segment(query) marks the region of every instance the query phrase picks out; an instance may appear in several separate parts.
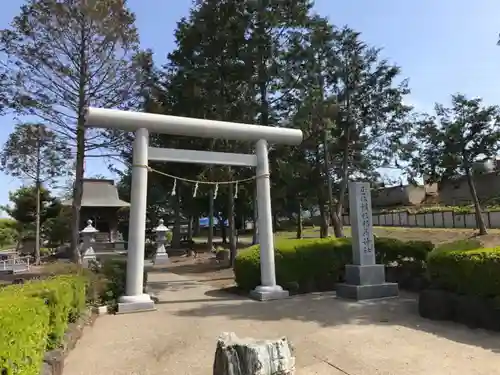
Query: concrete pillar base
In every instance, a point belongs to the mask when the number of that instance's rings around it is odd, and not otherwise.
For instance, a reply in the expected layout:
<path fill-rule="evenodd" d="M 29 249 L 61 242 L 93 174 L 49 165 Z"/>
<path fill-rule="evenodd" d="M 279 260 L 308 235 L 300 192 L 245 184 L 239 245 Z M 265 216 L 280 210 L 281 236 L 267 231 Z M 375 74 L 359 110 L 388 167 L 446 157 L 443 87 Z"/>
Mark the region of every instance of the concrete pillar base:
<path fill-rule="evenodd" d="M 266 301 L 284 299 L 289 297 L 289 291 L 283 290 L 282 286 L 277 285 L 275 286 L 259 286 L 250 292 L 250 298 L 259 301 Z"/>
<path fill-rule="evenodd" d="M 346 265 L 345 270 L 345 283 L 341 284 L 337 284 L 337 297 L 342 298 L 358 300 L 365 300 L 396 297 L 399 295 L 398 283 L 388 283 L 385 279 L 385 269 L 384 265 L 376 264 L 371 265 Z"/>
<path fill-rule="evenodd" d="M 385 283 L 370 285 L 337 284 L 336 293 L 337 298 L 350 299 L 358 301 L 380 299 L 391 298 L 395 298 L 399 296 L 398 283 Z"/>
<path fill-rule="evenodd" d="M 154 302 L 148 294 L 142 294 L 135 296 L 124 296 L 120 297 L 118 305 L 118 314 L 122 314 L 140 312 L 152 311 L 156 310 Z"/>

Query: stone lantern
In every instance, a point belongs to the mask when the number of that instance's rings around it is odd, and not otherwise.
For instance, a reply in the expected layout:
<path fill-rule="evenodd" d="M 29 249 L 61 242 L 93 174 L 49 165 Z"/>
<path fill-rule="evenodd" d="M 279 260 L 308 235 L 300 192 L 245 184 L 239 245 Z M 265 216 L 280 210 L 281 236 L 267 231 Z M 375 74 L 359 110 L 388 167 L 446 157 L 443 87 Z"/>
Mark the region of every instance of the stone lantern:
<path fill-rule="evenodd" d="M 164 220 L 160 218 L 158 227 L 155 228 L 154 231 L 156 234 L 156 244 L 157 248 L 154 260 L 154 265 L 161 264 L 165 264 L 169 262 L 169 258 L 165 248 L 165 244 L 167 243 L 166 235 L 169 230 L 164 224 Z"/>
<path fill-rule="evenodd" d="M 87 226 L 80 232 L 82 237 L 82 245 L 81 250 L 82 262 L 85 267 L 88 267 L 89 261 L 96 261 L 96 257 L 95 252 L 93 248 L 93 244 L 95 241 L 95 234 L 99 231 L 94 227 L 92 225 L 92 220 L 87 220 Z"/>

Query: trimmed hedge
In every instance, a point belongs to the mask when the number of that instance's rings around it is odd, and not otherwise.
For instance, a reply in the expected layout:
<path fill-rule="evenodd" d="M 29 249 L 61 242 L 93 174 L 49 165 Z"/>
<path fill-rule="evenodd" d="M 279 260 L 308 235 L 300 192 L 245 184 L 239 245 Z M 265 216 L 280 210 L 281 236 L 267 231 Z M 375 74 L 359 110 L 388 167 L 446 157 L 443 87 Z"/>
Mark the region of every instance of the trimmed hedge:
<path fill-rule="evenodd" d="M 46 342 L 49 329 L 49 312 L 43 300 L 39 298 L 30 298 L 12 294 L 0 295 L 0 373 L 6 375 L 20 374 L 27 375 L 39 375 L 46 346 Z"/>
<path fill-rule="evenodd" d="M 100 275 L 102 285 L 100 286 L 101 292 L 100 290 L 99 302 L 105 304 L 111 308 L 117 308 L 118 297 L 125 295 L 126 291 L 126 287 L 127 259 L 108 259 L 100 265 L 96 264 L 93 270 L 96 274 Z M 143 275 L 143 285 L 145 290 L 147 282 L 147 278 L 148 274 L 145 268 Z"/>
<path fill-rule="evenodd" d="M 324 238 L 326 239 L 277 239 L 275 246 L 275 257 L 277 282 L 293 292 L 303 292 L 332 290 L 336 283 L 343 281 L 344 266 L 352 261 L 352 244 L 350 239 Z M 410 273 L 421 275 L 425 272 L 425 260 L 433 248 L 433 243 L 425 241 L 414 241 L 406 242 L 388 238 L 375 238 L 375 248 L 377 261 L 392 267 L 402 267 Z M 235 278 L 238 287 L 244 290 L 251 290 L 260 284 L 260 262 L 259 245 L 255 245 L 240 252 L 236 259 L 234 268 Z"/>
<path fill-rule="evenodd" d="M 489 248 L 464 251 L 456 251 L 434 252 L 429 255 L 427 267 L 431 286 L 436 289 L 441 289 L 463 295 L 475 296 L 487 298 L 493 298 L 500 297 L 500 248 Z"/>
<path fill-rule="evenodd" d="M 30 281 L 24 284 L 11 285 L 4 288 L 0 291 L 0 296 L 22 296 L 42 299 L 47 306 L 50 314 L 47 348 L 52 349 L 56 348 L 61 342 L 70 321 L 74 317 L 76 306 L 79 306 L 80 302 L 76 297 L 75 288 L 79 285 L 75 278 L 78 277 L 73 275 L 74 281 L 71 280 L 72 276 L 68 276 L 64 275 L 50 278 L 42 281 Z M 85 293 L 85 284 L 82 284 L 82 292 Z"/>

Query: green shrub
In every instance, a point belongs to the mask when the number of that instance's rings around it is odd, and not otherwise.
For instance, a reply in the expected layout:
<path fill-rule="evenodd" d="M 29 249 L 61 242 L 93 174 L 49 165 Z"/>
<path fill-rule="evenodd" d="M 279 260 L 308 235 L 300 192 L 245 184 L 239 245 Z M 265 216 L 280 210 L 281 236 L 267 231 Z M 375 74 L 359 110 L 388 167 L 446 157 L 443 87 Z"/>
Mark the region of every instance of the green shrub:
<path fill-rule="evenodd" d="M 72 299 L 71 307 L 68 318 L 70 322 L 75 322 L 80 316 L 86 307 L 86 288 L 89 280 L 82 275 L 62 275 L 57 278 L 57 282 L 66 283 L 71 289 L 73 294 Z"/>
<path fill-rule="evenodd" d="M 350 238 L 337 239 L 333 238 L 317 239 L 279 239 L 275 242 L 275 258 L 277 283 L 286 287 L 291 284 L 298 284 L 298 289 L 302 291 L 313 291 L 332 290 L 337 282 L 343 281 L 344 266 L 352 261 L 352 243 Z M 410 274 L 423 275 L 425 267 L 425 261 L 429 253 L 433 248 L 433 243 L 425 241 L 412 241 L 406 242 L 394 239 L 382 238 L 375 238 L 376 256 L 379 262 L 388 265 L 408 268 Z M 236 283 L 241 289 L 251 290 L 260 284 L 260 261 L 259 246 L 255 245 L 240 252 L 236 259 L 234 270 Z"/>
<path fill-rule="evenodd" d="M 443 243 L 436 247 L 433 251 L 436 252 L 459 251 L 474 250 L 481 248 L 481 242 L 476 239 L 464 239 L 460 240 Z"/>
<path fill-rule="evenodd" d="M 44 274 L 47 276 L 70 275 L 78 276 L 80 279 L 85 281 L 85 292 L 86 304 L 90 305 L 94 305 L 100 302 L 101 297 L 105 288 L 106 281 L 101 274 L 92 271 L 92 269 L 81 267 L 83 266 L 73 263 L 54 263 L 44 266 Z"/>
<path fill-rule="evenodd" d="M 25 297 L 17 295 L 0 295 L 0 373 L 4 375 L 12 375 L 16 374 L 31 375 L 40 375 L 46 346 L 46 341 L 49 328 L 49 310 L 42 299 Z"/>
<path fill-rule="evenodd" d="M 260 283 L 260 261 L 259 246 L 255 245 L 239 252 L 235 260 L 234 269 L 235 281 L 240 288 L 244 290 L 250 290 L 259 285 Z"/>
<path fill-rule="evenodd" d="M 279 239 L 275 244 L 276 281 L 281 285 L 298 284 L 300 290 L 320 290 L 325 289 L 337 282 L 342 268 L 351 258 L 350 252 L 351 247 L 348 240 L 331 238 L 323 239 L 306 239 Z M 260 248 L 258 244 L 240 252 L 236 259 L 234 270 L 236 283 L 241 288 L 245 290 L 253 289 L 260 284 Z"/>
<path fill-rule="evenodd" d="M 403 265 L 411 263 L 421 266 L 424 266 L 429 253 L 434 249 L 433 243 L 429 241 L 403 241 L 391 238 L 375 238 L 375 245 L 377 262 L 381 264 L 390 265 Z"/>
<path fill-rule="evenodd" d="M 126 289 L 126 277 L 127 259 L 109 259 L 103 262 L 102 266 L 95 271 L 102 276 L 104 280 L 104 292 L 101 296 L 101 302 L 106 304 L 112 307 L 116 306 L 119 297 L 125 295 Z M 144 289 L 147 282 L 147 272 L 144 270 L 143 281 Z"/>
<path fill-rule="evenodd" d="M 500 297 L 500 248 L 492 248 L 490 249 L 482 249 L 463 251 L 434 252 L 429 255 L 427 267 L 431 284 L 434 288 L 438 288 L 465 295 L 485 297 Z"/>
<path fill-rule="evenodd" d="M 48 341 L 47 345 L 48 349 L 54 349 L 60 344 L 68 325 L 69 319 L 74 308 L 74 290 L 72 285 L 68 282 L 66 278 L 61 279 L 56 277 L 40 281 L 31 281 L 27 283 L 7 286 L 1 290 L 0 297 L 7 296 L 23 296 L 42 299 L 48 305 L 50 315 Z"/>

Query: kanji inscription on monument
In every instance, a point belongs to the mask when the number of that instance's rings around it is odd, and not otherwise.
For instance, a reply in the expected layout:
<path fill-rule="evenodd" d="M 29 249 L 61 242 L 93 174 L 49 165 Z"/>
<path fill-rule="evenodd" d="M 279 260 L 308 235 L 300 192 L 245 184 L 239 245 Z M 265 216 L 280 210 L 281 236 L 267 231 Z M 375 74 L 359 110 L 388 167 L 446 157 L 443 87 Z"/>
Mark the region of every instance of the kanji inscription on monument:
<path fill-rule="evenodd" d="M 349 197 L 350 216 L 352 231 L 354 264 L 363 265 L 370 265 L 375 264 L 375 258 L 373 232 L 372 217 L 371 198 L 370 187 L 369 183 L 359 182 L 350 182 L 348 187 Z"/>

